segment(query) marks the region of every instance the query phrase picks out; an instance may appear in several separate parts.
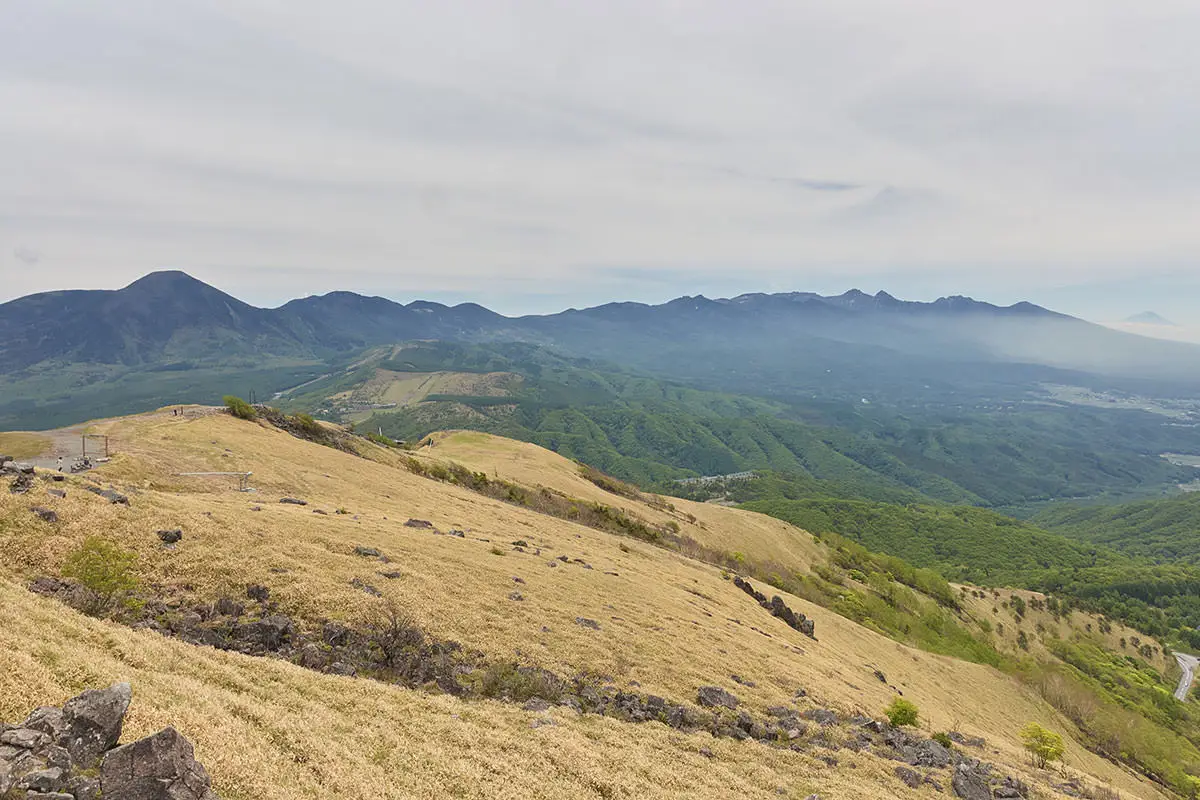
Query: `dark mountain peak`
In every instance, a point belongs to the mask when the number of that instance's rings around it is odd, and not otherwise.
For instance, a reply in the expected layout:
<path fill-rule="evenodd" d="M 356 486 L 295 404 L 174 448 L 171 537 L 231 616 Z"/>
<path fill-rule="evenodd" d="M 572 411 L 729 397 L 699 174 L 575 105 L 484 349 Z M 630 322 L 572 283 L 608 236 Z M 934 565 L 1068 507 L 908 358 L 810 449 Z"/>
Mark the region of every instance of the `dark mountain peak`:
<path fill-rule="evenodd" d="M 217 295 L 234 298 L 180 270 L 163 270 L 149 273 L 118 291 L 130 295 L 169 296 L 184 296 Z"/>
<path fill-rule="evenodd" d="M 1128 323 L 1163 326 L 1176 327 L 1175 323 L 1155 312 L 1151 311 L 1144 311 L 1126 318 L 1124 321 Z"/>

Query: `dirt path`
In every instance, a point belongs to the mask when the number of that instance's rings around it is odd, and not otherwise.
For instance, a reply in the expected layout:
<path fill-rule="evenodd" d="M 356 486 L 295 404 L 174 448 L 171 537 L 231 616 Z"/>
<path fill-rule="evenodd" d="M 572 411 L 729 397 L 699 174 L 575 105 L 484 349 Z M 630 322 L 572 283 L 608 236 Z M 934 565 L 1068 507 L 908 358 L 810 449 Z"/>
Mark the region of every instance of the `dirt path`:
<path fill-rule="evenodd" d="M 1175 652 L 1175 656 L 1183 672 L 1179 686 L 1175 693 L 1175 698 L 1181 701 L 1186 701 L 1194 680 L 1197 669 L 1200 668 L 1200 659 L 1196 656 Z"/>

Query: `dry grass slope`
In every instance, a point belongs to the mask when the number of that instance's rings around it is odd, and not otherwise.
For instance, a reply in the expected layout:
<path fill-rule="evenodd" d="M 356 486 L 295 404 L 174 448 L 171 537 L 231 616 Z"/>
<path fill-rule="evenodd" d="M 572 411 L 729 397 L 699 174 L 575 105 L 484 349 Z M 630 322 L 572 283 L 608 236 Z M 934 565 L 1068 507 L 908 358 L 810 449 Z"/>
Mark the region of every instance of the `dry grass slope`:
<path fill-rule="evenodd" d="M 536 715 L 493 702 L 466 702 L 355 679 L 316 674 L 285 663 L 198 648 L 88 618 L 20 589 L 17 582 L 58 568 L 87 535 L 101 533 L 138 552 L 142 580 L 164 591 L 210 599 L 263 582 L 288 612 L 311 620 L 356 617 L 377 602 L 349 584 L 358 577 L 409 609 L 427 630 L 503 658 L 518 657 L 561 672 L 593 671 L 648 692 L 691 703 L 699 685 L 723 684 L 756 710 L 791 702 L 799 686 L 810 693 L 801 703 L 877 715 L 893 694 L 872 675 L 879 668 L 919 706 L 929 730 L 956 729 L 988 739 L 987 759 L 1040 784 L 1019 750 L 1018 730 L 1031 720 L 1067 734 L 1071 727 L 1028 689 L 991 668 L 912 650 L 800 599 L 786 596 L 788 604 L 816 620 L 819 641 L 808 640 L 765 612 L 711 567 L 664 550 L 485 498 L 399 469 L 399 455 L 364 443 L 365 459 L 308 443 L 261 425 L 218 415 L 184 419 L 158 413 L 100 423 L 119 454 L 94 475 L 129 492 L 132 507 L 114 506 L 79 488 L 85 478 L 70 479 L 67 498 L 0 495 L 0 604 L 0 719 L 13 719 L 35 704 L 59 702 L 83 686 L 129 678 L 139 696 L 127 735 L 135 737 L 170 721 L 191 738 L 227 798 L 290 797 L 775 797 L 890 798 L 911 795 L 891 772 L 895 763 L 843 751 L 832 769 L 804 754 L 677 732 L 657 723 L 635 725 L 554 710 L 555 726 L 530 728 Z M 647 519 L 676 519 L 684 532 L 718 546 L 812 560 L 821 547 L 806 534 L 762 515 L 677 501 L 674 512 L 611 496 L 578 476 L 575 465 L 530 445 L 459 435 L 441 438 L 422 459 L 452 458 L 480 470 L 625 507 Z M 1151 785 L 1069 743 L 1068 764 L 1134 798 L 1161 797 Z M 253 471 L 257 495 L 239 494 L 220 479 L 180 478 L 176 472 Z M 356 544 L 380 548 L 403 577 L 388 581 L 377 574 L 380 564 L 352 555 Z M 403 526 L 411 516 L 467 531 L 464 539 Z M 174 551 L 161 548 L 154 531 L 182 527 L 185 538 Z M 61 521 L 52 527 L 28 512 L 32 501 L 55 509 Z M 514 575 L 524 580 L 524 602 L 510 601 Z M 540 555 L 510 549 L 517 539 L 541 549 Z M 304 497 L 309 507 L 279 505 L 282 496 Z M 582 559 L 596 568 L 553 562 L 558 555 Z M 599 632 L 574 624 L 576 616 L 600 621 Z M 732 684 L 733 673 L 757 682 L 756 689 Z"/>

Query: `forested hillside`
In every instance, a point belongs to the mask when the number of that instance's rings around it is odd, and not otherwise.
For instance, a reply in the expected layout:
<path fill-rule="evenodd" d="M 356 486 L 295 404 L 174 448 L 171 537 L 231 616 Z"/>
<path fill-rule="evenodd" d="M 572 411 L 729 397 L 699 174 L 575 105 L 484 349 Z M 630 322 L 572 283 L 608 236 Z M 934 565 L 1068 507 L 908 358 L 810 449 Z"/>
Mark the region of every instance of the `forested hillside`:
<path fill-rule="evenodd" d="M 1111 506 L 1085 506 L 1059 503 L 1047 506 L 1031 520 L 1044 527 L 1081 541 L 1099 544 L 1160 563 L 1175 563 L 1200 564 L 1200 493 L 1185 493 L 1178 496 Z"/>

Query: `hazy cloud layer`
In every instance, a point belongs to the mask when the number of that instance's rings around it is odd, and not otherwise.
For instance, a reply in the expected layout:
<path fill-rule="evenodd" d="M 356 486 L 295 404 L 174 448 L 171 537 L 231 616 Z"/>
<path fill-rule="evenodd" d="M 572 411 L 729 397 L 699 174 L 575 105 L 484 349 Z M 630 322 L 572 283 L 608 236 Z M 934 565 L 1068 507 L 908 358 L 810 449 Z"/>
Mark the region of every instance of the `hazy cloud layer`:
<path fill-rule="evenodd" d="M 760 290 L 839 291 L 853 284 L 918 297 L 966 291 L 1000 301 L 1077 296 L 1062 287 L 1154 277 L 1164 291 L 1147 299 L 1169 317 L 1196 313 L 1179 288 L 1195 275 L 1200 244 L 1200 5 L 1191 0 L 1069 0 L 981 5 L 957 1 L 631 0 L 579 3 L 550 0 L 343 0 L 124 0 L 115 3 L 9 0 L 0 5 L 0 153 L 0 300 L 49 288 L 120 285 L 152 269 L 176 266 L 257 303 L 343 287 L 403 298 L 477 299 L 506 311 L 546 310 L 604 300 Z"/>

